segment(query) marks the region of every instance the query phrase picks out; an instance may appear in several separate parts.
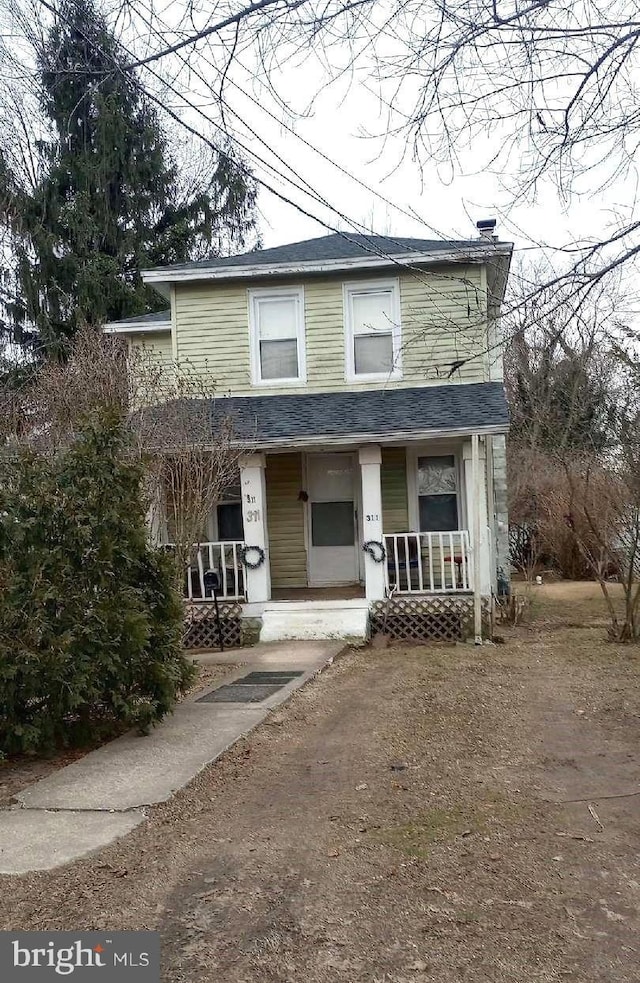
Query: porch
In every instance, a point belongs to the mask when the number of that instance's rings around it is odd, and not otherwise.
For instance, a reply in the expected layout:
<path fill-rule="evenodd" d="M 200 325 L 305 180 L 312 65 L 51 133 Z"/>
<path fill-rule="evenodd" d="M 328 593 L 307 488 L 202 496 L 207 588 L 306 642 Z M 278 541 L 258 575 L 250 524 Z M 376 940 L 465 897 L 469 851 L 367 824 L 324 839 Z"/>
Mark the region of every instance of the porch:
<path fill-rule="evenodd" d="M 382 533 L 385 596 L 403 594 L 473 593 L 471 548 L 468 530 L 453 531 Z M 185 601 L 213 600 L 214 588 L 220 600 L 248 601 L 246 573 L 242 558 L 247 543 L 238 541 L 196 543 L 185 577 Z M 270 601 L 321 601 L 363 598 L 367 595 L 364 582 L 315 587 L 311 586 L 271 587 Z"/>
<path fill-rule="evenodd" d="M 185 580 L 185 598 L 194 604 L 212 601 L 215 589 L 218 599 L 242 604 L 243 617 L 275 622 L 281 631 L 285 615 L 295 621 L 299 632 L 306 620 L 319 638 L 324 617 L 326 636 L 332 637 L 336 626 L 357 611 L 366 633 L 366 617 L 376 603 L 388 598 L 466 598 L 467 605 L 491 594 L 492 539 L 488 523 L 488 438 L 470 435 L 453 439 L 389 445 L 340 446 L 328 448 L 274 449 L 242 458 L 237 499 L 221 503 L 210 525 L 211 531 L 236 530 L 236 539 L 218 538 L 196 544 Z M 229 520 L 235 508 L 237 526 Z"/>

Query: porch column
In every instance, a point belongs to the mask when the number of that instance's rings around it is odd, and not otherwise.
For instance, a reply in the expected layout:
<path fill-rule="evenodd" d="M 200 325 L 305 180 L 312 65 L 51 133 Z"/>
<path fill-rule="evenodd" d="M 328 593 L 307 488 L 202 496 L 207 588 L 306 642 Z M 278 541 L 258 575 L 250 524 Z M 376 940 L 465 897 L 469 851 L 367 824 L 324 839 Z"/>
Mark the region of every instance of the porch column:
<path fill-rule="evenodd" d="M 383 543 L 382 503 L 381 488 L 381 449 L 379 445 L 368 445 L 358 449 L 361 474 L 364 542 L 371 540 Z M 365 595 L 368 600 L 379 600 L 385 597 L 385 575 L 386 561 L 377 564 L 370 555 L 365 553 L 364 558 L 365 580 Z"/>
<path fill-rule="evenodd" d="M 249 547 L 258 547 L 265 552 L 265 562 L 258 569 L 243 568 L 248 602 L 264 602 L 269 600 L 271 595 L 270 563 L 266 511 L 265 454 L 257 453 L 242 457 L 239 463 L 245 544 Z"/>
<path fill-rule="evenodd" d="M 474 633 L 477 643 L 481 643 L 481 598 L 491 596 L 491 548 L 488 523 L 486 467 L 486 451 L 478 435 L 474 434 L 469 442 L 463 445 L 464 476 L 465 483 L 467 522 L 472 550 L 472 559 L 474 598 Z"/>

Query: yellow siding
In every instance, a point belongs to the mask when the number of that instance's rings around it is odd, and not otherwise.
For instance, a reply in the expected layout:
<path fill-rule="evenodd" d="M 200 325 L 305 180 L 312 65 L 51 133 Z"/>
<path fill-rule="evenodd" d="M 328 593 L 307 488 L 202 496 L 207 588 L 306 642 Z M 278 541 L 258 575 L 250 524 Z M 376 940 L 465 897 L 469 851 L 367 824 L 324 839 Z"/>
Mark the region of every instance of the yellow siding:
<path fill-rule="evenodd" d="M 403 340 L 403 368 L 406 385 L 414 385 L 424 382 L 439 384 L 446 382 L 452 365 L 469 357 L 473 359 L 453 374 L 452 381 L 469 383 L 487 381 L 486 333 L 486 288 L 483 292 L 482 266 L 459 269 L 450 268 L 443 272 L 424 272 L 418 277 L 401 276 L 401 309 Z"/>
<path fill-rule="evenodd" d="M 134 352 L 139 354 L 139 360 L 134 353 L 130 364 L 140 375 L 137 384 L 138 398 L 142 403 L 155 402 L 163 399 L 166 392 L 166 388 L 163 383 L 167 378 L 171 379 L 174 365 L 173 350 L 171 331 L 134 333 L 128 336 L 129 343 Z"/>
<path fill-rule="evenodd" d="M 399 448 L 383 448 L 382 455 L 381 482 L 383 517 L 383 530 L 385 534 L 390 533 L 403 532 L 409 530 L 406 465 L 406 454 L 405 447 Z"/>
<path fill-rule="evenodd" d="M 152 365 L 156 363 L 165 366 L 171 366 L 173 360 L 172 339 L 170 330 L 162 332 L 148 332 L 128 335 L 132 347 L 140 350 Z"/>
<path fill-rule="evenodd" d="M 452 363 L 472 355 L 478 355 L 486 346 L 486 293 L 483 289 L 482 266 L 473 265 L 466 267 L 448 267 L 400 275 L 403 379 L 385 384 L 393 388 L 446 382 Z M 257 285 L 256 281 L 229 284 L 205 283 L 175 285 L 175 305 L 177 358 L 186 359 L 212 376 L 220 394 L 278 393 L 300 393 L 300 386 L 272 387 L 251 387 L 247 289 Z M 374 277 L 362 273 L 358 276 L 337 276 L 288 281 L 278 286 L 304 286 L 305 301 L 307 381 L 305 391 L 330 391 L 380 388 L 381 382 L 346 382 L 342 283 Z M 487 376 L 486 356 L 476 358 L 453 375 L 452 382 L 484 381 Z M 387 271 L 381 278 L 390 278 Z"/>
<path fill-rule="evenodd" d="M 302 487 L 302 455 L 298 453 L 267 456 L 266 481 L 267 515 L 272 587 L 303 587 L 307 585 L 307 561 L 304 528 L 304 504 L 297 498 Z"/>

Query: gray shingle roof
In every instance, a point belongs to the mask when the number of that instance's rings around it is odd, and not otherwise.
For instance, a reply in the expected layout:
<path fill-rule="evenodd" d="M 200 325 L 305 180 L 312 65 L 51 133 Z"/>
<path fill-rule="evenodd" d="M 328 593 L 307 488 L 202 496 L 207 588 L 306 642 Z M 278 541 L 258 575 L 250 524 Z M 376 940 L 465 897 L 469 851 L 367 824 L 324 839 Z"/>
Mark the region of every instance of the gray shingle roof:
<path fill-rule="evenodd" d="M 175 265 L 165 268 L 174 272 L 210 268 L 230 268 L 269 264 L 301 263 L 360 258 L 374 259 L 383 256 L 403 255 L 413 252 L 420 253 L 438 251 L 449 251 L 453 248 L 461 247 L 465 249 L 487 245 L 487 240 L 478 239 L 468 240 L 437 240 L 363 235 L 350 233 L 334 234 L 233 256 L 220 258 L 215 257 L 195 262 Z"/>
<path fill-rule="evenodd" d="M 510 418 L 502 382 L 473 384 L 456 384 L 375 391 L 224 397 L 212 400 L 212 428 L 225 414 L 232 417 L 237 438 L 252 442 L 257 446 L 325 438 L 362 438 L 397 434 L 410 436 L 418 433 L 471 431 L 475 428 L 492 428 L 506 430 Z"/>
<path fill-rule="evenodd" d="M 113 323 L 120 325 L 131 323 L 170 323 L 171 319 L 171 313 L 170 309 L 160 311 L 143 315 L 137 315 L 126 318 Z"/>

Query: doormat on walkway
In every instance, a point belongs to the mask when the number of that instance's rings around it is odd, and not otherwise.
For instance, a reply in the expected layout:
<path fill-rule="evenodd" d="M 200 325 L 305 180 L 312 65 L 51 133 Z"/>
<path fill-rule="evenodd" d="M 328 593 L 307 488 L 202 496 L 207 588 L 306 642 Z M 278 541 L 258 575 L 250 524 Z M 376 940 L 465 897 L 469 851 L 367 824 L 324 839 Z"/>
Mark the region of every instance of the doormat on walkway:
<path fill-rule="evenodd" d="M 231 684 L 223 686 L 200 697 L 196 702 L 213 703 L 217 702 L 226 703 L 258 703 L 275 693 L 287 683 L 283 682 L 275 685 L 241 685 Z"/>
<path fill-rule="evenodd" d="M 273 694 L 296 678 L 303 675 L 303 671 L 254 671 L 226 685 L 220 687 L 200 697 L 196 702 L 206 702 L 255 703 L 260 702 Z"/>
<path fill-rule="evenodd" d="M 264 684 L 271 683 L 273 684 L 282 682 L 286 683 L 303 675 L 303 671 L 254 671 L 239 679 L 234 681 L 234 685 Z"/>

